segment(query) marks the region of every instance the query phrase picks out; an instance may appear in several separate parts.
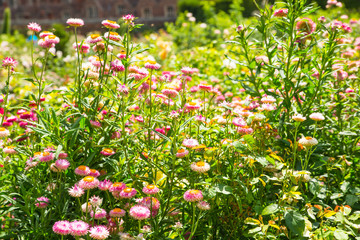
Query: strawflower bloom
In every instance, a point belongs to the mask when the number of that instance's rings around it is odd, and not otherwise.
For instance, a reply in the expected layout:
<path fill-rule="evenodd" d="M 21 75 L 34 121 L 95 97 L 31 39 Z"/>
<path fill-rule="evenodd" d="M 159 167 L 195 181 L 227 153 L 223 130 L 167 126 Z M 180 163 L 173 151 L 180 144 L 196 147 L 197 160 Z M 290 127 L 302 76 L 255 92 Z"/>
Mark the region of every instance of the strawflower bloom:
<path fill-rule="evenodd" d="M 114 21 L 108 20 L 104 20 L 101 22 L 103 23 L 101 24 L 107 28 L 111 29 L 115 29 L 120 28 L 120 27 L 121 26 Z"/>
<path fill-rule="evenodd" d="M 316 28 L 316 24 L 309 18 L 303 18 L 299 20 L 296 25 L 296 30 L 304 32 L 308 34 L 310 34 L 314 32 Z"/>
<path fill-rule="evenodd" d="M 197 207 L 201 210 L 210 210 L 210 205 L 209 203 L 204 201 L 201 201 L 197 203 Z"/>
<path fill-rule="evenodd" d="M 95 239 L 100 240 L 106 239 L 108 238 L 110 234 L 109 231 L 106 226 L 101 225 L 97 225 L 99 226 L 91 227 L 89 233 L 90 233 L 90 237 Z"/>
<path fill-rule="evenodd" d="M 273 16 L 276 17 L 286 17 L 288 13 L 288 9 L 281 8 L 283 9 L 279 9 L 275 10 Z"/>
<path fill-rule="evenodd" d="M 55 233 L 61 235 L 66 235 L 70 234 L 71 230 L 70 228 L 70 224 L 69 221 L 59 221 L 55 222 L 55 223 L 52 228 Z"/>
<path fill-rule="evenodd" d="M 88 177 L 84 177 L 82 180 L 78 181 L 80 182 L 78 183 L 81 188 L 86 189 L 84 190 L 96 188 L 99 184 L 99 180 L 97 178 L 90 176 L 86 176 Z"/>
<path fill-rule="evenodd" d="M 190 102 L 185 104 L 185 108 L 189 110 L 195 110 L 200 109 L 201 106 L 200 103 L 194 102 Z"/>
<path fill-rule="evenodd" d="M 89 199 L 90 204 L 95 207 L 100 207 L 103 201 L 103 199 L 99 197 L 94 195 L 94 196 Z"/>
<path fill-rule="evenodd" d="M 13 146 L 8 146 L 4 148 L 3 151 L 5 154 L 11 154 L 9 155 L 17 154 L 17 152 L 14 148 L 16 147 Z"/>
<path fill-rule="evenodd" d="M 125 216 L 126 212 L 125 210 L 118 208 L 116 208 L 112 210 L 109 213 L 110 217 L 118 218 L 123 217 Z"/>
<path fill-rule="evenodd" d="M 46 38 L 44 37 L 51 35 L 55 35 L 51 32 L 48 31 L 44 31 L 40 33 L 39 36 L 41 38 Z"/>
<path fill-rule="evenodd" d="M 92 34 L 86 38 L 86 42 L 90 43 L 91 44 L 95 44 L 95 43 L 103 41 L 102 37 L 98 34 Z"/>
<path fill-rule="evenodd" d="M 129 213 L 131 217 L 138 220 L 142 220 L 146 219 L 150 217 L 150 212 L 149 208 L 146 207 L 141 205 L 135 205 L 130 209 Z"/>
<path fill-rule="evenodd" d="M 139 204 L 144 206 L 148 208 L 154 210 L 152 211 L 157 210 L 160 208 L 160 203 L 158 199 L 154 197 L 145 197 L 143 198 L 139 201 L 138 202 Z"/>
<path fill-rule="evenodd" d="M 38 198 L 37 199 L 37 203 L 35 205 L 36 207 L 41 208 L 46 208 L 48 206 L 49 200 L 48 198 L 44 197 L 40 197 Z"/>
<path fill-rule="evenodd" d="M 9 130 L 5 129 L 7 128 L 0 127 L 0 138 L 4 138 L 9 136 L 10 134 Z"/>
<path fill-rule="evenodd" d="M 153 195 L 153 194 L 157 194 L 159 192 L 159 188 L 156 185 L 150 184 L 148 185 L 141 190 L 146 194 Z"/>
<path fill-rule="evenodd" d="M 190 166 L 193 171 L 201 173 L 204 173 L 210 170 L 210 165 L 208 163 L 201 161 L 195 163 L 195 162 L 190 165 L 192 166 Z"/>
<path fill-rule="evenodd" d="M 70 162 L 68 160 L 64 159 L 58 159 L 55 163 L 56 168 L 58 168 L 60 170 L 65 170 L 70 166 Z"/>
<path fill-rule="evenodd" d="M 315 138 L 311 137 L 302 137 L 299 141 L 299 143 L 305 147 L 310 147 L 314 146 L 318 144 L 318 142 Z"/>
<path fill-rule="evenodd" d="M 57 44 L 61 41 L 60 40 L 57 36 L 53 35 L 48 35 L 50 36 L 46 36 L 44 39 L 45 43 L 50 45 L 53 44 Z"/>
<path fill-rule="evenodd" d="M 104 35 L 105 38 L 115 41 L 119 41 L 121 38 L 117 32 L 106 32 Z"/>
<path fill-rule="evenodd" d="M 130 198 L 136 195 L 137 191 L 137 190 L 133 188 L 128 188 L 128 187 L 124 189 L 120 192 L 120 197 L 125 198 Z"/>
<path fill-rule="evenodd" d="M 40 32 L 41 30 L 41 26 L 39 24 L 32 22 L 27 25 L 27 26 L 29 30 L 36 32 Z"/>
<path fill-rule="evenodd" d="M 306 117 L 304 117 L 300 114 L 297 114 L 293 116 L 292 119 L 297 122 L 302 122 L 306 120 Z"/>
<path fill-rule="evenodd" d="M 188 148 L 193 148 L 198 146 L 199 144 L 199 142 L 195 139 L 185 139 L 182 144 L 184 146 Z"/>
<path fill-rule="evenodd" d="M 309 118 L 315 121 L 321 121 L 325 119 L 325 117 L 320 113 L 314 113 L 310 114 Z"/>
<path fill-rule="evenodd" d="M 133 15 L 129 14 L 122 17 L 122 18 L 125 22 L 126 24 L 130 24 L 134 21 L 135 17 Z"/>
<path fill-rule="evenodd" d="M 195 190 L 191 189 L 193 190 L 189 190 L 185 192 L 183 196 L 184 200 L 190 202 L 194 202 L 201 201 L 203 198 L 202 192 L 199 190 Z"/>
<path fill-rule="evenodd" d="M 12 67 L 16 67 L 18 63 L 17 62 L 14 58 L 8 57 L 6 57 L 3 61 L 2 66 L 5 68 Z"/>
<path fill-rule="evenodd" d="M 125 184 L 121 182 L 116 182 L 112 184 L 109 189 L 110 192 L 120 192 L 126 188 L 127 188 L 126 184 Z"/>
<path fill-rule="evenodd" d="M 90 169 L 90 171 L 89 176 L 98 177 L 101 175 L 99 171 L 95 169 Z"/>
<path fill-rule="evenodd" d="M 109 180 L 102 180 L 104 181 L 100 181 L 98 188 L 103 191 L 109 190 L 110 186 L 111 188 L 112 182 Z"/>
<path fill-rule="evenodd" d="M 85 222 L 78 220 L 76 220 L 70 223 L 70 234 L 75 237 L 78 236 L 83 236 L 87 234 L 89 229 L 89 224 Z"/>
<path fill-rule="evenodd" d="M 90 174 L 90 168 L 86 166 L 82 165 L 81 165 L 75 169 L 75 174 L 81 176 L 86 176 Z"/>
<path fill-rule="evenodd" d="M 145 68 L 153 70 L 157 70 L 160 69 L 161 65 L 153 61 L 152 61 L 145 63 Z"/>
<path fill-rule="evenodd" d="M 76 184 L 71 188 L 70 187 L 68 191 L 70 196 L 75 197 L 80 197 L 84 194 L 84 190 Z"/>
<path fill-rule="evenodd" d="M 189 151 L 185 149 L 179 149 L 176 154 L 176 157 L 179 158 L 183 158 L 189 154 Z"/>
<path fill-rule="evenodd" d="M 107 213 L 106 212 L 105 210 L 100 208 L 96 208 L 95 211 L 91 211 L 90 214 L 91 217 L 95 219 L 101 219 L 105 218 Z"/>
<path fill-rule="evenodd" d="M 101 123 L 97 121 L 91 120 L 90 119 L 90 124 L 95 128 L 101 128 Z"/>
<path fill-rule="evenodd" d="M 80 27 L 84 25 L 84 21 L 82 19 L 76 18 L 70 18 L 65 22 L 69 25 L 75 27 Z"/>

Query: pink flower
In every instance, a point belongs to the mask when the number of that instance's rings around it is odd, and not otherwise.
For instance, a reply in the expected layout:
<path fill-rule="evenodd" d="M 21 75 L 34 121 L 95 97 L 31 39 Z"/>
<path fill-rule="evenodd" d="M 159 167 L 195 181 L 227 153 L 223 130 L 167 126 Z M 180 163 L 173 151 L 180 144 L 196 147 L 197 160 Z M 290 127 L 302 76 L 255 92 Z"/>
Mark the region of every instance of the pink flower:
<path fill-rule="evenodd" d="M 97 121 L 91 120 L 90 119 L 90 124 L 95 128 L 101 128 L 101 123 Z"/>
<path fill-rule="evenodd" d="M 44 37 L 51 35 L 55 35 L 51 32 L 48 31 L 44 31 L 40 33 L 39 36 L 41 38 L 46 38 Z"/>
<path fill-rule="evenodd" d="M 91 46 L 83 41 L 81 42 L 74 43 L 73 45 L 72 45 L 75 50 L 78 48 L 79 48 L 79 52 L 82 53 L 86 54 L 87 53 L 89 52 L 90 47 Z"/>
<path fill-rule="evenodd" d="M 17 62 L 14 58 L 8 57 L 6 57 L 3 61 L 2 66 L 5 68 L 12 67 L 16 67 L 18 63 Z"/>
<path fill-rule="evenodd" d="M 9 136 L 10 136 L 10 134 L 9 130 L 5 129 L 7 128 L 0 127 L 0 138 L 5 138 Z"/>
<path fill-rule="evenodd" d="M 128 187 L 124 189 L 120 192 L 120 197 L 125 198 L 131 198 L 136 195 L 137 192 L 136 189 L 132 188 L 128 188 Z"/>
<path fill-rule="evenodd" d="M 53 35 L 49 35 L 45 37 L 44 40 L 46 44 L 50 45 L 54 44 L 58 44 L 60 41 L 60 40 L 57 36 Z"/>
<path fill-rule="evenodd" d="M 80 197 L 84 194 L 84 190 L 76 184 L 73 187 L 68 190 L 70 196 L 75 197 Z"/>
<path fill-rule="evenodd" d="M 40 32 L 41 30 L 41 26 L 39 24 L 32 22 L 27 25 L 28 29 L 33 31 L 36 32 Z"/>
<path fill-rule="evenodd" d="M 145 68 L 153 70 L 158 70 L 161 66 L 161 65 L 155 62 L 149 62 L 145 63 Z"/>
<path fill-rule="evenodd" d="M 148 185 L 141 190 L 146 194 L 153 195 L 153 194 L 157 194 L 159 192 L 159 188 L 156 185 L 150 184 Z"/>
<path fill-rule="evenodd" d="M 14 148 L 16 147 L 13 146 L 8 146 L 4 148 L 3 151 L 5 154 L 9 154 L 12 155 L 17 154 L 17 152 Z"/>
<path fill-rule="evenodd" d="M 200 162 L 192 163 L 190 167 L 193 171 L 201 173 L 204 173 L 210 170 L 210 165 L 207 163 L 202 161 L 198 161 Z"/>
<path fill-rule="evenodd" d="M 84 21 L 82 19 L 76 18 L 70 18 L 65 22 L 69 25 L 75 27 L 80 27 L 84 25 Z"/>
<path fill-rule="evenodd" d="M 90 168 L 86 166 L 82 165 L 81 165 L 75 169 L 75 174 L 78 175 L 82 176 L 86 176 L 90 174 Z"/>
<path fill-rule="evenodd" d="M 197 203 L 197 207 L 201 210 L 210 210 L 210 204 L 204 201 L 201 201 Z"/>
<path fill-rule="evenodd" d="M 314 113 L 310 114 L 309 118 L 315 121 L 321 121 L 325 119 L 323 115 L 320 113 Z"/>
<path fill-rule="evenodd" d="M 81 188 L 87 190 L 87 189 L 91 189 L 96 188 L 99 184 L 99 180 L 97 178 L 90 176 L 86 176 L 88 177 L 84 177 L 82 180 L 78 181 L 80 182 L 78 183 Z"/>
<path fill-rule="evenodd" d="M 201 106 L 200 103 L 196 102 L 188 102 L 190 103 L 186 103 L 184 107 L 189 110 L 195 110 L 200 109 Z"/>
<path fill-rule="evenodd" d="M 299 31 L 304 32 L 308 34 L 310 34 L 314 32 L 316 28 L 316 24 L 309 18 L 303 18 L 299 20 L 296 25 L 296 29 Z"/>
<path fill-rule="evenodd" d="M 189 154 L 189 151 L 185 149 L 179 149 L 176 154 L 176 157 L 179 158 L 183 158 Z"/>
<path fill-rule="evenodd" d="M 193 148 L 198 146 L 199 144 L 199 142 L 195 139 L 185 139 L 182 144 L 184 146 L 188 148 Z"/>
<path fill-rule="evenodd" d="M 121 218 L 119 217 L 124 217 L 126 213 L 126 211 L 122 209 L 118 208 L 116 208 L 112 210 L 109 213 L 110 217 Z"/>
<path fill-rule="evenodd" d="M 37 198 L 37 203 L 35 205 L 36 207 L 41 208 L 46 208 L 48 206 L 49 200 L 48 198 L 44 197 L 39 197 L 41 198 Z"/>
<path fill-rule="evenodd" d="M 253 133 L 253 129 L 251 127 L 245 126 L 243 127 L 241 127 L 237 129 L 238 133 L 242 134 L 243 135 L 251 134 Z"/>
<path fill-rule="evenodd" d="M 120 192 L 124 189 L 127 188 L 126 184 L 125 184 L 121 182 L 117 182 L 113 183 L 109 189 L 110 192 Z"/>
<path fill-rule="evenodd" d="M 102 240 L 108 238 L 110 234 L 106 226 L 101 225 L 97 225 L 99 226 L 91 227 L 89 233 L 90 233 L 90 237 L 98 240 Z"/>
<path fill-rule="evenodd" d="M 163 94 L 170 98 L 176 98 L 174 97 L 178 96 L 178 91 L 177 91 L 173 89 L 164 89 L 162 90 L 162 94 Z"/>
<path fill-rule="evenodd" d="M 129 14 L 122 17 L 122 18 L 125 22 L 127 24 L 132 24 L 133 20 L 134 22 L 135 17 L 133 15 Z"/>
<path fill-rule="evenodd" d="M 104 35 L 105 38 L 108 39 L 115 41 L 117 41 L 121 40 L 121 38 L 117 32 L 106 32 Z"/>
<path fill-rule="evenodd" d="M 65 170 L 70 166 L 70 162 L 65 159 L 58 159 L 55 163 L 56 168 L 60 169 L 61 170 Z"/>
<path fill-rule="evenodd" d="M 87 234 L 88 233 L 89 225 L 88 223 L 78 220 L 76 220 L 70 223 L 70 233 L 71 235 L 76 237 L 77 236 L 83 236 Z"/>
<path fill-rule="evenodd" d="M 111 69 L 116 72 L 122 72 L 126 69 L 125 68 L 121 61 L 117 59 L 115 59 L 115 60 L 111 62 Z"/>
<path fill-rule="evenodd" d="M 53 226 L 53 228 L 52 228 L 55 233 L 61 235 L 67 235 L 71 232 L 70 225 L 69 221 L 57 221 Z"/>
<path fill-rule="evenodd" d="M 160 207 L 160 203 L 158 199 L 154 197 L 145 197 L 143 198 L 139 201 L 138 202 L 139 204 L 144 206 L 150 209 L 154 210 L 158 210 Z"/>
<path fill-rule="evenodd" d="M 115 22 L 116 21 L 107 20 L 103 20 L 102 23 L 102 25 L 109 29 L 116 29 L 120 28 L 120 25 Z"/>
<path fill-rule="evenodd" d="M 181 70 L 182 73 L 188 75 L 190 75 L 194 73 L 195 72 L 192 68 L 188 67 L 183 67 Z"/>
<path fill-rule="evenodd" d="M 105 191 L 109 189 L 111 187 L 112 183 L 110 180 L 102 180 L 104 181 L 100 181 L 98 188 L 103 191 Z"/>
<path fill-rule="evenodd" d="M 104 148 L 100 153 L 105 156 L 110 156 L 115 154 L 115 153 L 112 149 L 106 148 Z"/>
<path fill-rule="evenodd" d="M 232 122 L 235 126 L 242 127 L 246 126 L 247 124 L 243 118 L 234 118 Z"/>
<path fill-rule="evenodd" d="M 101 219 L 105 218 L 107 213 L 106 212 L 105 210 L 100 208 L 96 208 L 96 210 L 95 211 L 91 211 L 90 214 L 91 217 L 95 219 Z"/>
<path fill-rule="evenodd" d="M 194 202 L 201 201 L 203 198 L 202 192 L 199 190 L 195 190 L 191 189 L 193 190 L 189 190 L 185 192 L 183 196 L 185 201 L 192 202 Z"/>
<path fill-rule="evenodd" d="M 146 207 L 141 205 L 136 205 L 132 207 L 129 212 L 130 216 L 138 220 L 142 220 L 146 219 L 150 217 L 150 212 L 149 208 Z"/>
<path fill-rule="evenodd" d="M 275 10 L 273 16 L 276 17 L 286 17 L 288 13 L 288 9 L 281 8 L 283 9 L 279 9 Z"/>
<path fill-rule="evenodd" d="M 211 91 L 212 90 L 212 86 L 210 85 L 203 84 L 199 84 L 198 87 L 200 90 L 207 91 Z"/>
<path fill-rule="evenodd" d="M 101 36 L 98 34 L 92 34 L 86 38 L 86 42 L 91 43 L 89 44 L 94 44 L 98 42 L 101 42 L 103 40 Z"/>

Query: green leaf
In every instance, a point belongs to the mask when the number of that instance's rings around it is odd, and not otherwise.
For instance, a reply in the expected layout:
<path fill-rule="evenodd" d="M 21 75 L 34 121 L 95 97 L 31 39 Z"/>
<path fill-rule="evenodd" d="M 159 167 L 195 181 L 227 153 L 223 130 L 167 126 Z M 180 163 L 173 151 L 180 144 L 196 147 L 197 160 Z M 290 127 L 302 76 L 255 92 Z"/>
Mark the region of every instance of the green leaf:
<path fill-rule="evenodd" d="M 286 224 L 292 232 L 301 236 L 302 236 L 303 233 L 305 228 L 305 220 L 303 216 L 298 212 L 292 210 L 290 211 L 285 213 L 285 220 Z"/>
<path fill-rule="evenodd" d="M 345 231 L 338 229 L 337 228 L 334 232 L 334 237 L 338 240 L 345 240 L 349 239 L 348 235 Z"/>
<path fill-rule="evenodd" d="M 347 204 L 351 206 L 352 206 L 357 202 L 359 201 L 359 197 L 355 196 L 357 195 L 347 194 L 345 199 Z"/>
<path fill-rule="evenodd" d="M 275 213 L 279 210 L 279 208 L 278 204 L 271 204 L 264 208 L 261 214 L 262 215 L 269 215 Z"/>
<path fill-rule="evenodd" d="M 227 185 L 223 184 L 218 184 L 212 187 L 212 188 L 214 192 L 219 193 L 226 195 L 232 194 L 233 191 L 231 187 Z"/>
<path fill-rule="evenodd" d="M 266 166 L 269 164 L 269 163 L 265 157 L 256 157 L 255 160 L 261 164 L 261 165 Z"/>
<path fill-rule="evenodd" d="M 353 132 L 349 131 L 342 131 L 344 132 L 339 132 L 339 135 L 353 136 L 357 136 L 357 134 Z"/>

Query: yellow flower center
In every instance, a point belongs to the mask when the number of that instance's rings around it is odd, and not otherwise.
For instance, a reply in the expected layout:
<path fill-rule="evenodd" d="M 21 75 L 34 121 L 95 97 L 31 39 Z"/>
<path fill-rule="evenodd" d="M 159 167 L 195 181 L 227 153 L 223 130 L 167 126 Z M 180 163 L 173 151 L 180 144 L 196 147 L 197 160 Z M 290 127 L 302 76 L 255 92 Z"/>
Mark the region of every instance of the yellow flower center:
<path fill-rule="evenodd" d="M 305 137 L 306 140 L 311 140 L 313 138 L 311 137 Z"/>
<path fill-rule="evenodd" d="M 154 189 L 155 187 L 156 186 L 151 184 L 147 186 L 147 189 Z"/>
<path fill-rule="evenodd" d="M 114 35 L 118 36 L 119 34 L 116 32 L 110 32 L 110 35 Z"/>
<path fill-rule="evenodd" d="M 153 61 L 149 60 L 148 63 L 152 64 L 156 64 L 156 61 Z"/>
<path fill-rule="evenodd" d="M 116 24 L 116 22 L 115 21 L 107 20 L 107 22 L 112 24 Z"/>
<path fill-rule="evenodd" d="M 51 154 L 49 152 L 45 152 L 41 155 L 45 156 L 49 156 Z"/>
<path fill-rule="evenodd" d="M 190 103 L 187 104 L 191 106 L 196 106 L 198 104 L 194 102 L 190 102 Z"/>
<path fill-rule="evenodd" d="M 41 155 L 41 152 L 36 152 L 35 151 L 34 156 L 38 156 Z"/>
<path fill-rule="evenodd" d="M 205 162 L 201 161 L 200 161 L 195 164 L 199 167 L 201 167 L 205 166 Z"/>
<path fill-rule="evenodd" d="M 118 208 L 116 208 L 112 210 L 114 211 L 112 212 L 121 213 L 122 211 L 122 209 Z"/>
<path fill-rule="evenodd" d="M 97 38 L 101 36 L 98 34 L 92 34 L 89 36 L 93 39 L 96 39 Z"/>
<path fill-rule="evenodd" d="M 92 173 L 96 173 L 98 171 L 95 169 L 90 169 L 91 174 Z"/>
<path fill-rule="evenodd" d="M 185 152 L 185 149 L 180 149 L 176 152 L 181 153 Z"/>
<path fill-rule="evenodd" d="M 0 131 L 5 131 L 6 129 L 7 128 L 0 127 Z"/>
<path fill-rule="evenodd" d="M 80 170 L 84 171 L 88 168 L 86 166 L 82 165 L 77 168 Z"/>
<path fill-rule="evenodd" d="M 122 186 L 122 183 L 118 182 L 114 183 L 113 182 L 113 187 L 118 187 Z"/>
<path fill-rule="evenodd" d="M 95 178 L 91 176 L 86 176 L 88 177 L 83 178 L 83 181 L 88 182 L 93 182 Z"/>
<path fill-rule="evenodd" d="M 191 190 L 188 192 L 192 195 L 195 195 L 199 193 L 199 190 Z"/>
<path fill-rule="evenodd" d="M 121 50 L 120 52 L 121 54 L 125 54 L 127 52 L 125 50 Z"/>
<path fill-rule="evenodd" d="M 132 192 L 132 188 L 125 188 L 123 191 L 126 193 L 131 193 Z"/>
<path fill-rule="evenodd" d="M 48 38 L 51 39 L 55 39 L 57 37 L 54 35 L 49 35 Z"/>
<path fill-rule="evenodd" d="M 102 150 L 107 153 L 111 153 L 114 152 L 110 149 L 106 148 Z"/>

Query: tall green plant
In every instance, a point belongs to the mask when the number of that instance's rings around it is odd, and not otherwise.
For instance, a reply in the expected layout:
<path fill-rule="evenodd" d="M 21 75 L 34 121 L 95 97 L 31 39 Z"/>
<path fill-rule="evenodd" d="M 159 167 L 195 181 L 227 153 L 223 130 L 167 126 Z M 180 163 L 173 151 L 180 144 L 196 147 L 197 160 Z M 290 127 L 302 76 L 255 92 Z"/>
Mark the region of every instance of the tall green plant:
<path fill-rule="evenodd" d="M 5 34 L 9 35 L 11 31 L 11 12 L 10 8 L 5 8 L 4 10 L 3 19 L 2 34 Z"/>

